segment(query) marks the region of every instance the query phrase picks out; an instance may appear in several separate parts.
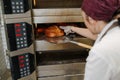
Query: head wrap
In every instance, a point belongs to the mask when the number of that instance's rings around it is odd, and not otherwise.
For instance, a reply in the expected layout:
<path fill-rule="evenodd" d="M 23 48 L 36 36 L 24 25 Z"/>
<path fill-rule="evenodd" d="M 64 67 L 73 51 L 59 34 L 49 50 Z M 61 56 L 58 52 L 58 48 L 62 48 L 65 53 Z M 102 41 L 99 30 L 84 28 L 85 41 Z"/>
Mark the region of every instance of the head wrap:
<path fill-rule="evenodd" d="M 81 7 L 82 9 L 87 15 L 96 20 L 100 20 L 109 21 L 112 19 L 113 15 L 116 11 L 117 10 L 120 8 L 120 0 L 84 0 Z"/>

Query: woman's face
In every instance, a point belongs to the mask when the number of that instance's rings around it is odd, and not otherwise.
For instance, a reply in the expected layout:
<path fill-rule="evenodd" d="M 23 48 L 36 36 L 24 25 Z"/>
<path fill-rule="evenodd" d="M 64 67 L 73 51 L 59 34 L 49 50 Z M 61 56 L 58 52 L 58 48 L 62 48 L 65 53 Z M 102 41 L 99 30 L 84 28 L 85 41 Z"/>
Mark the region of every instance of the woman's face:
<path fill-rule="evenodd" d="M 99 34 L 100 33 L 99 30 L 99 24 L 98 26 L 97 21 L 93 20 L 93 19 L 86 15 L 84 11 L 82 11 L 82 13 L 83 19 L 87 28 L 94 34 Z"/>

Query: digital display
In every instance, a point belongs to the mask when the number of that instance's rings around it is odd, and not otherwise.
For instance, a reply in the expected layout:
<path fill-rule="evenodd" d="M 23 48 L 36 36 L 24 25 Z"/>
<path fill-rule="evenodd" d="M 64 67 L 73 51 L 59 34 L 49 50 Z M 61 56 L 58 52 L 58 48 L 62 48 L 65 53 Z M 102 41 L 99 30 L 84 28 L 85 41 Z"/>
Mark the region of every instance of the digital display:
<path fill-rule="evenodd" d="M 21 34 L 16 34 L 16 37 L 21 37 L 23 35 Z"/>
<path fill-rule="evenodd" d="M 24 68 L 26 66 L 23 64 L 19 64 L 20 68 Z"/>
<path fill-rule="evenodd" d="M 26 62 L 23 60 L 18 61 L 21 63 L 22 63 Z"/>
<path fill-rule="evenodd" d="M 24 56 L 19 56 L 19 60 L 22 59 L 24 59 Z"/>
<path fill-rule="evenodd" d="M 23 56 L 19 56 L 19 66 L 20 68 L 24 68 L 25 66 L 24 62 L 25 63 L 24 57 L 25 58 L 24 56 Z"/>
<path fill-rule="evenodd" d="M 20 27 L 22 25 L 20 24 L 15 24 L 16 27 Z"/>
<path fill-rule="evenodd" d="M 16 37 L 21 37 L 22 36 L 21 31 L 21 24 L 17 23 L 16 22 L 15 27 Z"/>
<path fill-rule="evenodd" d="M 20 32 L 22 30 L 20 29 L 16 29 L 16 32 Z"/>

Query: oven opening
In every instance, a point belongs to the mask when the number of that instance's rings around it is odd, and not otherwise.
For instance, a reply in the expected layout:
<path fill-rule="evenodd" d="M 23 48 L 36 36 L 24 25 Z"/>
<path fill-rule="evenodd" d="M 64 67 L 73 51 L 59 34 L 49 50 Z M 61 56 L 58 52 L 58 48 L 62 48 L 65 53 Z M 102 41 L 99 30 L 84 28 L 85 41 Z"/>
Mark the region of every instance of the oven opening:
<path fill-rule="evenodd" d="M 66 51 L 50 51 L 36 52 L 37 57 L 36 55 L 37 59 L 37 66 L 48 65 L 52 65 L 65 64 L 74 63 L 78 63 L 78 62 L 80 63 L 84 62 L 82 63 L 86 62 L 86 59 L 88 55 L 88 52 L 89 50 L 84 49 L 79 51 L 73 51 L 75 50 L 71 51 L 72 50 Z"/>
<path fill-rule="evenodd" d="M 85 28 L 85 24 L 83 22 L 71 22 L 71 23 L 70 22 L 69 23 L 41 23 L 41 24 L 39 23 L 39 24 L 36 24 L 34 25 L 35 27 L 34 28 L 35 28 L 35 38 L 36 38 L 36 40 L 42 40 L 42 39 L 45 39 L 45 37 L 50 38 L 52 37 L 52 38 L 55 38 L 55 37 L 62 37 L 62 36 L 65 36 L 65 33 L 63 32 L 64 33 L 64 35 L 62 35 L 60 36 L 58 35 L 58 36 L 50 36 L 51 37 L 47 36 L 47 33 L 46 33 L 47 31 L 46 30 L 49 28 L 49 30 L 54 30 L 54 33 L 56 29 L 55 28 L 57 28 L 60 29 L 61 31 L 64 31 L 62 29 L 59 28 L 60 26 L 76 26 L 76 27 L 82 27 L 82 28 Z M 67 35 L 67 37 L 83 37 L 75 33 L 71 33 L 69 35 Z M 60 31 L 56 32 L 56 34 Z M 51 29 L 49 27 L 52 27 Z M 53 31 L 51 31 L 52 33 Z M 48 34 L 49 35 L 49 33 Z M 50 31 L 49 32 L 50 32 Z"/>
<path fill-rule="evenodd" d="M 38 9 L 42 8 L 40 9 L 45 8 L 50 8 L 48 9 L 53 8 L 80 8 L 83 0 L 33 0 L 33 8 L 40 8 Z"/>
<path fill-rule="evenodd" d="M 80 50 L 76 51 L 74 50 L 70 51 L 72 50 L 65 51 L 67 50 L 63 51 L 46 51 L 36 52 L 37 64 L 37 75 L 40 80 L 57 80 L 55 79 L 64 80 L 68 80 L 65 78 L 70 78 L 70 79 L 74 78 L 74 80 L 83 80 L 85 67 L 86 59 L 88 55 L 89 50 L 83 49 L 84 50 Z"/>
<path fill-rule="evenodd" d="M 91 40 L 87 39 L 82 36 L 79 35 L 75 33 L 72 33 L 66 36 L 64 32 L 64 35 L 56 36 L 47 36 L 51 33 L 47 33 L 46 35 L 46 30 L 53 30 L 49 32 L 54 32 L 55 30 L 61 29 L 58 27 L 63 26 L 73 26 L 85 28 L 85 24 L 82 22 L 70 22 L 72 23 L 68 22 L 70 23 L 44 23 L 34 24 L 34 25 L 36 44 L 37 59 L 38 65 L 37 63 L 38 67 L 40 65 L 44 65 L 61 64 L 69 63 L 80 62 L 85 62 L 85 60 L 88 54 L 89 49 L 85 48 L 79 46 L 68 42 L 64 43 L 54 43 L 55 41 L 59 41 L 63 39 L 64 37 L 68 37 L 73 39 L 73 40 L 91 45 L 94 43 Z M 58 34 L 57 32 L 56 34 Z M 57 29 L 56 28 L 57 26 Z"/>
<path fill-rule="evenodd" d="M 44 23 L 34 24 L 35 31 L 34 34 L 35 32 L 36 45 L 35 43 L 36 49 L 35 47 L 36 51 L 54 51 L 58 50 L 56 51 L 60 50 L 58 51 L 63 50 L 81 50 L 85 48 L 79 46 L 75 44 L 69 43 L 69 40 L 68 41 L 68 43 L 66 39 L 67 39 L 71 39 L 75 41 L 84 43 L 85 44 L 92 45 L 93 43 L 93 41 L 77 34 L 76 33 L 72 33 L 68 35 L 65 35 L 64 31 L 58 27 L 63 26 L 72 26 L 81 27 L 85 28 L 85 24 L 82 22 L 71 22 L 67 23 L 68 22 L 64 23 Z"/>
<path fill-rule="evenodd" d="M 84 75 L 84 71 L 87 55 L 88 57 L 89 49 L 85 48 L 82 47 L 75 44 L 69 43 L 70 42 L 62 43 L 53 43 L 56 41 L 60 41 L 67 37 L 72 39 L 78 42 L 81 42 L 86 44 L 91 45 L 94 43 L 92 40 L 86 38 L 75 33 L 72 33 L 66 36 L 65 33 L 61 31 L 62 30 L 58 28 L 61 26 L 73 26 L 85 28 L 85 24 L 82 22 L 65 22 L 61 23 L 42 23 L 34 24 L 35 36 L 35 47 L 36 53 L 37 71 L 37 77 L 41 80 L 57 80 L 55 79 L 63 80 L 67 80 L 67 78 L 71 78 L 70 79 L 74 78 L 76 80 L 83 80 Z M 54 36 L 47 36 L 52 32 L 54 32 L 54 31 L 56 32 Z M 65 34 L 61 34 L 57 35 L 59 31 Z M 47 32 L 51 31 L 50 32 L 46 34 L 46 30 L 49 29 Z M 58 32 L 55 31 L 57 30 Z"/>

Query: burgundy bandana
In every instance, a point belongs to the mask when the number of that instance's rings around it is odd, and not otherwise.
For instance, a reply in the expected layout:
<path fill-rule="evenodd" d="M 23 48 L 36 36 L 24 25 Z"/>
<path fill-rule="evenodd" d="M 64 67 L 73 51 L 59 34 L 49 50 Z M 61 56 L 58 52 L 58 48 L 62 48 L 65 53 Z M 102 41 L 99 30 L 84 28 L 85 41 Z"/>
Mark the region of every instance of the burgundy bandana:
<path fill-rule="evenodd" d="M 120 0 L 84 0 L 81 9 L 82 7 L 82 9 L 87 15 L 96 20 L 102 20 L 107 21 L 111 20 L 113 15 L 118 8 L 120 8 Z"/>

